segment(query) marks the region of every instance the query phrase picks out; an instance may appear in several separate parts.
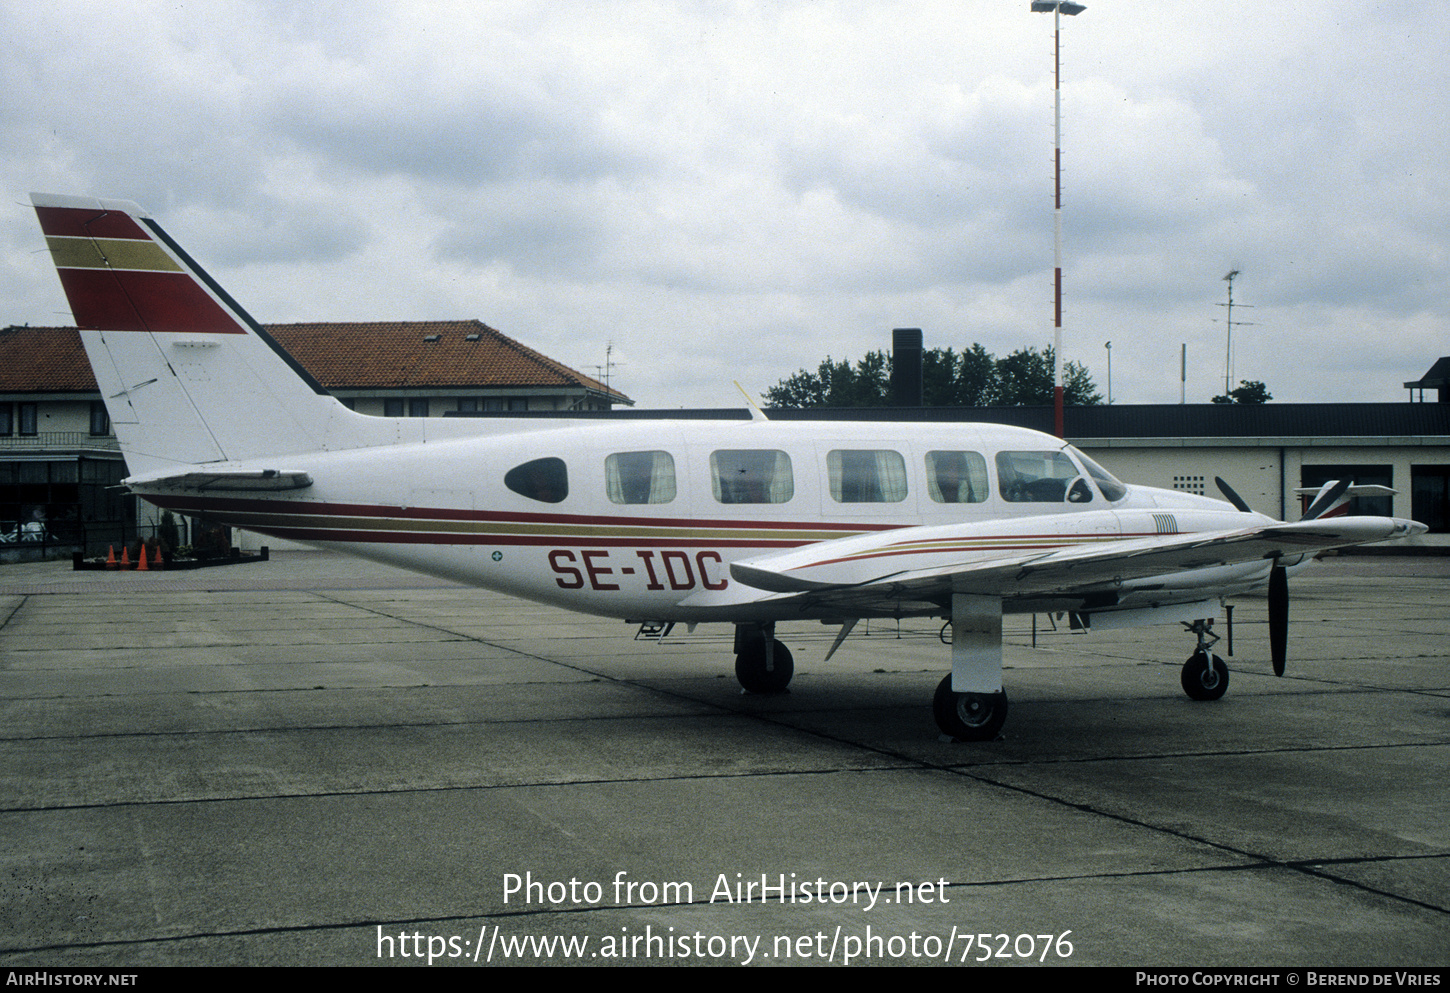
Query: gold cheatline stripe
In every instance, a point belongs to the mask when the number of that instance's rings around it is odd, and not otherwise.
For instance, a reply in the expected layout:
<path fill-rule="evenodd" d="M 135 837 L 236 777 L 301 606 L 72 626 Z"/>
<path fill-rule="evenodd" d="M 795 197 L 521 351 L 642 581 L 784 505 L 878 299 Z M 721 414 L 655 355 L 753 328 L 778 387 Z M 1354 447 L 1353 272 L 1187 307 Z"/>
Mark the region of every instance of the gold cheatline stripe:
<path fill-rule="evenodd" d="M 156 242 L 128 239 L 95 239 L 66 236 L 48 236 L 47 242 L 56 266 L 60 268 L 104 269 L 182 272 L 181 268 Z"/>

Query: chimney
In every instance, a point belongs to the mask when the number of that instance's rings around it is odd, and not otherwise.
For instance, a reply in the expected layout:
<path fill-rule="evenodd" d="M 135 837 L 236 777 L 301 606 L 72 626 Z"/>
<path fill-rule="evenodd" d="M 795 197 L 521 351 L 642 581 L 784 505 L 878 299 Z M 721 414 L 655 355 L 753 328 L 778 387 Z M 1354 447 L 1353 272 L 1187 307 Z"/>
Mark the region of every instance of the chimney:
<path fill-rule="evenodd" d="M 892 357 L 891 400 L 892 406 L 907 407 L 918 407 L 923 405 L 923 373 L 922 369 L 923 353 L 923 334 L 920 328 L 899 328 L 892 331 Z"/>

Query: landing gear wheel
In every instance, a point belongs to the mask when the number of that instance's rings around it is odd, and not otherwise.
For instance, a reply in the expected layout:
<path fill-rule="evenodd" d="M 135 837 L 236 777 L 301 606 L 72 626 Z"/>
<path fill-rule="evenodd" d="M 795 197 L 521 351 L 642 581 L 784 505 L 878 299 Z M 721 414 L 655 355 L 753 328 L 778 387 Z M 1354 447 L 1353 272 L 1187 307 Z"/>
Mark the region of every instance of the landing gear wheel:
<path fill-rule="evenodd" d="M 954 692 L 951 687 L 952 677 L 948 674 L 937 687 L 933 702 L 933 713 L 939 729 L 948 736 L 962 741 L 991 741 L 997 737 L 1005 721 L 1008 705 L 1006 694 L 1002 690 L 994 694 L 962 693 Z"/>
<path fill-rule="evenodd" d="M 1198 701 L 1208 701 L 1220 699 L 1226 692 L 1229 682 L 1229 671 L 1221 658 L 1206 652 L 1197 652 L 1182 666 L 1181 681 L 1184 690 L 1189 697 Z"/>
<path fill-rule="evenodd" d="M 759 694 L 776 693 L 785 691 L 793 675 L 793 656 L 786 646 L 778 640 L 772 642 L 772 667 L 767 671 L 764 639 L 755 639 L 736 656 L 735 670 L 738 682 L 746 692 Z"/>

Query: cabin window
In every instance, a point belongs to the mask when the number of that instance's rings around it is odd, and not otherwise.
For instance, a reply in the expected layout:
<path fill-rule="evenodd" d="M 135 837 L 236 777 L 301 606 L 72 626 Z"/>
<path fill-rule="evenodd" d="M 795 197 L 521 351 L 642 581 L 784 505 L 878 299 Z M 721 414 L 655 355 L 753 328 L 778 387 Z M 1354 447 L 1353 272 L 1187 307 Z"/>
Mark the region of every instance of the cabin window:
<path fill-rule="evenodd" d="M 14 431 L 13 414 L 13 405 L 9 403 L 0 403 L 0 437 L 12 436 Z"/>
<path fill-rule="evenodd" d="M 672 502 L 676 495 L 675 465 L 671 454 L 661 451 L 614 453 L 605 460 L 606 489 L 610 500 L 616 504 L 662 504 Z"/>
<path fill-rule="evenodd" d="M 19 429 L 18 433 L 22 436 L 36 436 L 38 432 L 38 407 L 36 403 L 18 403 L 18 413 Z"/>
<path fill-rule="evenodd" d="M 561 459 L 551 457 L 534 460 L 515 467 L 505 474 L 504 481 L 508 489 L 533 500 L 548 503 L 558 503 L 564 500 L 568 493 L 567 468 Z"/>
<path fill-rule="evenodd" d="M 1064 502 L 1085 503 L 1093 500 L 1093 491 L 1069 457 L 1063 451 L 1003 451 L 996 455 L 1000 494 L 1009 502 L 1054 503 Z"/>
<path fill-rule="evenodd" d="M 793 478 L 791 460 L 785 452 L 776 450 L 720 450 L 712 453 L 710 458 L 713 494 L 718 502 L 728 504 L 776 504 L 788 502 L 793 497 Z"/>
<path fill-rule="evenodd" d="M 989 491 L 986 460 L 979 453 L 967 451 L 931 451 L 925 457 L 928 492 L 935 503 L 977 503 L 986 501 Z"/>
<path fill-rule="evenodd" d="M 831 496 L 837 503 L 895 503 L 904 500 L 907 494 L 905 461 L 899 452 L 888 450 L 831 450 L 827 456 L 827 469 Z"/>

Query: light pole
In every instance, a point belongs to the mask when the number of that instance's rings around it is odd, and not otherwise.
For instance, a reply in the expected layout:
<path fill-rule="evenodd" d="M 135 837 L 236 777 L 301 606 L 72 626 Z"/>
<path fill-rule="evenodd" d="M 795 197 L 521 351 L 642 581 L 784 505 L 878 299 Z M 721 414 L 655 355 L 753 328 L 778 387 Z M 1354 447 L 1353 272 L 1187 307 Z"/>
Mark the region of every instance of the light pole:
<path fill-rule="evenodd" d="M 1112 342 L 1109 341 L 1104 344 L 1107 351 L 1107 401 L 1108 405 L 1112 405 L 1112 381 L 1111 358 Z"/>
<path fill-rule="evenodd" d="M 1055 260 L 1054 335 L 1054 423 L 1056 436 L 1064 438 L 1064 404 L 1062 337 L 1062 280 L 1061 155 L 1060 19 L 1062 14 L 1075 15 L 1086 9 L 1085 5 L 1061 0 L 1031 0 L 1031 11 L 1054 14 L 1054 86 L 1055 108 L 1054 134 L 1055 150 L 1054 208 Z"/>

